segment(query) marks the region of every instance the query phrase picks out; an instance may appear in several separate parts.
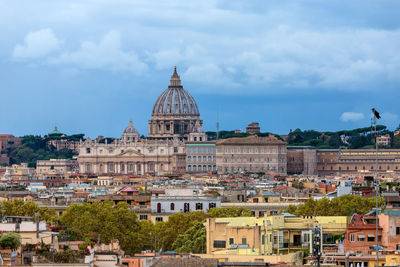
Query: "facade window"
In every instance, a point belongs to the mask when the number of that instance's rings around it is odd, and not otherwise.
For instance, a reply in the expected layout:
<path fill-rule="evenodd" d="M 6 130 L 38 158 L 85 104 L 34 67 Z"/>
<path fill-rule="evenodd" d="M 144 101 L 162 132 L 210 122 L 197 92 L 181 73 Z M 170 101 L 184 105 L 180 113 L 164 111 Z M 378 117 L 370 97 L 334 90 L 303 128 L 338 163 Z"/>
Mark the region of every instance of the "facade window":
<path fill-rule="evenodd" d="M 400 235 L 400 227 L 396 227 L 396 235 Z"/>
<path fill-rule="evenodd" d="M 196 203 L 196 210 L 203 210 L 203 203 Z"/>
<path fill-rule="evenodd" d="M 220 240 L 214 240 L 214 245 L 213 243 L 214 248 L 226 248 L 226 241 Z"/>
<path fill-rule="evenodd" d="M 197 158 L 196 156 L 193 156 L 193 162 L 196 162 Z"/>
<path fill-rule="evenodd" d="M 209 205 L 209 209 L 214 208 L 216 207 L 216 203 L 212 202 L 210 202 Z"/>
<path fill-rule="evenodd" d="M 195 165 L 193 165 L 193 171 L 196 171 L 197 170 L 197 166 Z"/>
<path fill-rule="evenodd" d="M 229 243 L 230 245 L 234 244 L 234 238 L 229 238 Z"/>
<path fill-rule="evenodd" d="M 188 156 L 187 159 L 188 162 L 191 162 L 191 156 Z"/>
<path fill-rule="evenodd" d="M 191 171 L 191 165 L 188 165 L 188 171 Z"/>
<path fill-rule="evenodd" d="M 114 164 L 111 163 L 109 166 L 110 171 L 114 171 Z"/>
<path fill-rule="evenodd" d="M 133 164 L 129 164 L 129 171 L 133 171 Z"/>
<path fill-rule="evenodd" d="M 244 236 L 242 239 L 242 245 L 246 245 L 247 244 L 247 240 Z"/>
<path fill-rule="evenodd" d="M 175 210 L 175 206 L 174 203 L 171 203 L 170 205 L 170 209 L 171 211 Z"/>
<path fill-rule="evenodd" d="M 212 158 L 210 157 L 212 156 L 208 156 L 208 161 L 210 162 Z"/>
<path fill-rule="evenodd" d="M 184 213 L 190 212 L 190 203 L 184 203 Z"/>
<path fill-rule="evenodd" d="M 355 234 L 353 233 L 351 234 L 350 235 L 350 241 L 353 242 L 355 241 Z"/>
<path fill-rule="evenodd" d="M 363 234 L 358 234 L 357 237 L 357 241 L 360 242 L 364 242 L 365 240 L 365 235 Z"/>
<path fill-rule="evenodd" d="M 375 235 L 373 234 L 368 234 L 367 239 L 368 242 L 374 242 L 375 240 Z"/>
<path fill-rule="evenodd" d="M 90 172 L 90 166 L 91 165 L 87 164 L 87 172 Z"/>
<path fill-rule="evenodd" d="M 156 217 L 156 222 L 162 222 L 163 221 L 163 217 Z"/>
<path fill-rule="evenodd" d="M 148 220 L 148 215 L 145 215 L 143 214 L 139 216 L 139 219 L 142 220 Z"/>
<path fill-rule="evenodd" d="M 262 235 L 262 239 L 261 242 L 262 240 L 262 245 L 265 245 L 265 235 Z"/>
<path fill-rule="evenodd" d="M 206 165 L 203 165 L 203 171 L 207 171 L 207 169 Z"/>
<path fill-rule="evenodd" d="M 89 154 L 91 153 L 91 149 L 90 148 L 86 148 L 86 153 Z"/>
<path fill-rule="evenodd" d="M 161 213 L 161 203 L 157 203 L 157 213 Z"/>

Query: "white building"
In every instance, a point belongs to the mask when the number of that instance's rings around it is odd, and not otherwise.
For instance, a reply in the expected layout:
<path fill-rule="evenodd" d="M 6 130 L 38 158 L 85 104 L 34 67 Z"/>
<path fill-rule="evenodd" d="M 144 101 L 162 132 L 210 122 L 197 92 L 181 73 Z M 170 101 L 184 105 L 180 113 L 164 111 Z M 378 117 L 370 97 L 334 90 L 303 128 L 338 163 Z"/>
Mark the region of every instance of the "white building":
<path fill-rule="evenodd" d="M 171 214 L 180 212 L 185 213 L 193 211 L 201 211 L 208 212 L 212 208 L 221 206 L 221 197 L 208 196 L 204 195 L 197 189 L 166 189 L 164 194 L 159 194 L 151 196 L 151 208 L 153 214 Z"/>

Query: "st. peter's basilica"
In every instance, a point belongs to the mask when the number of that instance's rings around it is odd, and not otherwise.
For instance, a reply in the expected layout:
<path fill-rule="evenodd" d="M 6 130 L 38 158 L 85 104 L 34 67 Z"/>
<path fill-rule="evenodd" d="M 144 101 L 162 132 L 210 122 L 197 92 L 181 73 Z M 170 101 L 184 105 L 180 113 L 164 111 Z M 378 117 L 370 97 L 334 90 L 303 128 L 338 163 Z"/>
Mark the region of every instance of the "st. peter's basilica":
<path fill-rule="evenodd" d="M 80 144 L 79 159 L 80 173 L 94 174 L 114 173 L 138 175 L 151 174 L 161 175 L 168 173 L 184 172 L 186 167 L 185 162 L 185 149 L 184 144 L 185 140 L 194 141 L 206 141 L 206 136 L 203 129 L 203 122 L 200 118 L 199 110 L 196 102 L 191 94 L 182 87 L 180 78 L 175 68 L 168 87 L 158 98 L 155 103 L 153 108 L 151 121 L 149 119 L 149 136 L 142 138 L 131 120 L 124 131 L 121 138 L 115 140 L 111 143 L 100 143 L 95 140 L 88 138 Z"/>

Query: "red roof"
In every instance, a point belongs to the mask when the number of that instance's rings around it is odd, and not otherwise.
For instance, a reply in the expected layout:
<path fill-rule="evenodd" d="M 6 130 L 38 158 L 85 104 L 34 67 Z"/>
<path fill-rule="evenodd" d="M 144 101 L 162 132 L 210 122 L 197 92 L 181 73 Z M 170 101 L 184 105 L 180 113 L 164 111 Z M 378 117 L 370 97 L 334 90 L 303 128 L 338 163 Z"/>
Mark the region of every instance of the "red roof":
<path fill-rule="evenodd" d="M 124 188 L 119 191 L 121 192 L 137 192 L 138 190 L 134 188 L 131 187 L 131 186 L 128 186 L 124 187 Z"/>

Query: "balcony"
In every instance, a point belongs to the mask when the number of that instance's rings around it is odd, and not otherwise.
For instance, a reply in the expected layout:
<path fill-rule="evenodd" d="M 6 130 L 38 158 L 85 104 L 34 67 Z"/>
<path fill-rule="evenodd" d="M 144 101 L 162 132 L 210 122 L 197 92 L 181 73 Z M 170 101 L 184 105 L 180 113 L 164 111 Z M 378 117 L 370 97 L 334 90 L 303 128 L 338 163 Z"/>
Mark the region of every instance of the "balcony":
<path fill-rule="evenodd" d="M 146 212 L 150 213 L 151 211 L 151 206 L 149 205 L 140 205 L 138 206 L 131 206 L 130 209 L 132 212 L 140 213 L 138 212 L 143 213 L 148 213 Z"/>

